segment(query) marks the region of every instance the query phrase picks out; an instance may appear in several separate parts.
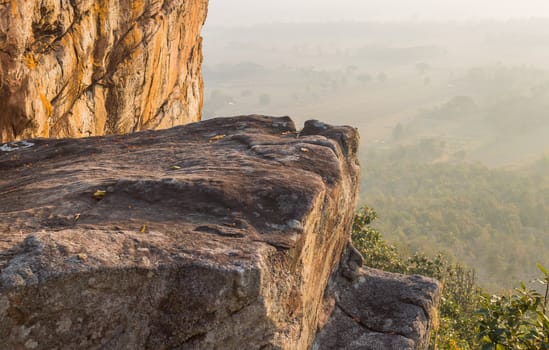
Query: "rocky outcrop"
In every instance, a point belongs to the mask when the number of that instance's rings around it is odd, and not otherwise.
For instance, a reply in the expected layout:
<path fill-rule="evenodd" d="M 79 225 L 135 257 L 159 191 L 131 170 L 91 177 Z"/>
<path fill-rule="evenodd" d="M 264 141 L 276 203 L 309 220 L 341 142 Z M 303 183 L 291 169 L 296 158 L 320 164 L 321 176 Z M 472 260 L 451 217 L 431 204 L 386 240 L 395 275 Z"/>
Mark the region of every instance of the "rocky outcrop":
<path fill-rule="evenodd" d="M 208 0 L 78 0 L 0 0 L 0 141 L 36 137 L 75 137 L 133 132 L 138 130 L 164 128 L 200 120 L 202 104 L 201 44 L 200 31 L 206 16 Z"/>
<path fill-rule="evenodd" d="M 70 140 L 36 139 L 0 145 L 0 343 L 7 349 L 305 349 L 370 349 L 340 339 L 344 333 L 355 339 L 375 338 L 384 344 L 404 344 L 416 350 L 425 344 L 438 291 L 436 282 L 414 277 L 405 278 L 360 268 L 360 259 L 348 244 L 356 200 L 359 169 L 357 161 L 358 131 L 349 127 L 334 127 L 312 120 L 298 133 L 290 119 L 251 116 L 211 120 L 166 130 Z"/>
<path fill-rule="evenodd" d="M 352 246 L 348 246 L 345 256 L 338 272 L 333 277 L 326 292 L 325 304 L 331 312 L 330 317 L 315 339 L 314 350 L 370 350 L 389 349 L 408 350 L 428 348 L 432 328 L 437 321 L 437 309 L 441 296 L 441 285 L 436 281 L 420 276 L 404 276 L 365 267 L 361 268 L 362 257 Z"/>

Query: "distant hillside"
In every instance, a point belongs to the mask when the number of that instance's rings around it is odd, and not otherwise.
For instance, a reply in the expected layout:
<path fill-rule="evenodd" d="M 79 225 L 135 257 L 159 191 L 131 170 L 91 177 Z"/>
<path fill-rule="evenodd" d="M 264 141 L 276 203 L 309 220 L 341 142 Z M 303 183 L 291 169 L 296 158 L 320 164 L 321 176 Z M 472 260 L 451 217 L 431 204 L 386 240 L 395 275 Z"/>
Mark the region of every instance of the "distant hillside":
<path fill-rule="evenodd" d="M 491 288 L 510 287 L 537 274 L 534 263 L 549 257 L 548 161 L 535 161 L 549 151 L 549 63 L 545 58 L 549 53 L 549 20 L 534 19 L 521 21 L 361 23 L 280 23 L 243 27 L 206 29 L 204 75 L 206 83 L 204 117 L 257 113 L 292 116 L 298 123 L 312 118 L 335 124 L 346 124 L 358 127 L 361 134 L 363 177 L 363 203 L 376 209 L 379 215 L 377 222 L 386 236 L 410 250 L 446 251 L 478 269 L 481 284 Z"/>
<path fill-rule="evenodd" d="M 387 238 L 412 253 L 418 250 L 434 253 L 444 251 L 475 268 L 478 273 L 479 284 L 492 290 L 510 288 L 520 280 L 529 281 L 537 275 L 536 263 L 549 265 L 549 157 L 545 157 L 532 165 L 515 171 L 488 168 L 479 164 L 436 161 L 440 158 L 443 150 L 428 142 L 418 145 L 368 153 L 364 157 L 365 173 L 362 184 L 362 202 L 376 209 L 379 215 L 377 225 Z"/>

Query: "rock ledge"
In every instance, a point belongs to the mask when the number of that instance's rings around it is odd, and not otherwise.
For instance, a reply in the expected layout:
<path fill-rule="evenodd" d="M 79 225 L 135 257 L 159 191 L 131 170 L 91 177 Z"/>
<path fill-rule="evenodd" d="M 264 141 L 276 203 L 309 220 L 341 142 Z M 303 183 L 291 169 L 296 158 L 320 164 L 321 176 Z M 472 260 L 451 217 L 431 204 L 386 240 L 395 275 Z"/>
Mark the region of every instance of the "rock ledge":
<path fill-rule="evenodd" d="M 0 306 L 0 342 L 7 349 L 265 349 L 369 349 L 332 340 L 331 332 L 352 318 L 361 320 L 348 329 L 353 338 L 370 337 L 357 323 L 377 332 L 396 332 L 412 348 L 423 348 L 437 301 L 438 284 L 426 279 L 397 277 L 362 268 L 348 241 L 356 201 L 359 170 L 357 161 L 358 133 L 354 128 L 332 126 L 310 120 L 299 133 L 289 118 L 249 116 L 211 120 L 160 131 L 146 131 L 128 135 L 57 140 L 37 139 L 0 145 Z M 396 304 L 387 307 L 374 303 L 382 293 Z M 403 320 L 393 327 L 382 321 L 394 318 Z"/>

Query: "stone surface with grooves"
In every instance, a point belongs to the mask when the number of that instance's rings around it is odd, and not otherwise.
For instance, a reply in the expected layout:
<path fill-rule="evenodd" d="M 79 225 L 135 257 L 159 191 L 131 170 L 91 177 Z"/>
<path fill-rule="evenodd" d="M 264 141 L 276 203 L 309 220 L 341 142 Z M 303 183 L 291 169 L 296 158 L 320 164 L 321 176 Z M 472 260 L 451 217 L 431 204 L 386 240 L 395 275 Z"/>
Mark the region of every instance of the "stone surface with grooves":
<path fill-rule="evenodd" d="M 353 127 L 334 127 L 315 121 L 307 122 L 299 133 L 288 117 L 245 116 L 200 122 L 165 130 L 78 139 L 34 139 L 0 145 L 0 342 L 3 349 L 370 349 L 363 344 L 388 344 L 398 350 L 403 343 L 413 349 L 424 348 L 440 289 L 436 282 L 418 277 L 405 277 L 361 268 L 361 258 L 348 242 L 357 198 L 359 171 L 357 159 L 358 133 Z"/>
<path fill-rule="evenodd" d="M 203 85 L 201 69 L 202 56 L 200 31 L 206 17 L 208 0 L 7 0 L 0 2 L 0 142 L 33 137 L 76 137 L 133 132 L 138 130 L 164 128 L 200 120 L 203 97 Z"/>
<path fill-rule="evenodd" d="M 405 350 L 428 349 L 431 332 L 437 321 L 437 308 L 440 302 L 442 287 L 438 281 L 420 276 L 405 276 L 360 266 L 361 265 L 359 253 L 349 245 L 338 270 L 332 278 L 326 291 L 325 305 L 329 305 L 331 313 L 315 340 L 313 350 L 375 350 L 384 349 Z"/>
<path fill-rule="evenodd" d="M 147 131 L 126 135 L 59 140 L 45 139 L 28 140 L 29 147 L 0 152 L 0 195 L 0 308 L 0 343 L 11 348 L 62 349 L 243 349 L 305 349 L 309 347 L 316 333 L 324 289 L 347 243 L 356 200 L 359 169 L 356 156 L 358 133 L 351 127 L 327 128 L 317 133 L 298 134 L 291 119 L 250 116 L 206 121 L 160 131 Z"/>

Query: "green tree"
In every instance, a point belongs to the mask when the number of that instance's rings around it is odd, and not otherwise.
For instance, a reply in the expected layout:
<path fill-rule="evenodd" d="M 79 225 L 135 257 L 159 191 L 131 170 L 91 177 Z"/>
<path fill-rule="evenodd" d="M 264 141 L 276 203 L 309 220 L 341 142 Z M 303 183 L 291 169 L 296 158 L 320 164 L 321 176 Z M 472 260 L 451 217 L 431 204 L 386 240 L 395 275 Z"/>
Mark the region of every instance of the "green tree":
<path fill-rule="evenodd" d="M 479 311 L 479 330 L 478 337 L 482 344 L 482 350 L 505 350 L 509 349 L 526 350 L 549 350 L 549 318 L 547 314 L 547 308 L 549 289 L 549 273 L 542 265 L 537 264 L 544 277 L 538 281 L 545 285 L 545 292 L 543 296 L 535 290 L 528 289 L 524 283 L 516 289 L 514 294 L 501 296 L 496 295 L 483 297 L 483 306 Z"/>
<path fill-rule="evenodd" d="M 529 288 L 523 283 L 513 294 L 487 296 L 476 284 L 474 271 L 458 263 L 453 263 L 445 254 L 439 254 L 432 258 L 422 253 L 417 253 L 405 259 L 398 252 L 397 248 L 384 240 L 380 232 L 371 226 L 377 215 L 372 208 L 362 207 L 356 215 L 353 226 L 352 238 L 355 246 L 362 254 L 366 265 L 388 271 L 407 274 L 420 274 L 438 279 L 443 285 L 443 293 L 439 313 L 439 326 L 431 340 L 430 349 L 466 350 L 471 349 L 494 350 L 549 350 L 549 320 L 548 314 L 549 280 L 549 272 L 539 263 L 538 267 L 544 276 L 536 281 L 544 285 L 544 294 Z"/>
<path fill-rule="evenodd" d="M 352 240 L 355 247 L 360 251 L 363 256 L 365 265 L 387 271 L 404 273 L 406 269 L 404 263 L 398 253 L 396 247 L 389 244 L 382 238 L 381 233 L 371 226 L 372 222 L 377 218 L 377 213 L 373 209 L 366 207 L 362 207 L 355 215 L 352 232 Z"/>

